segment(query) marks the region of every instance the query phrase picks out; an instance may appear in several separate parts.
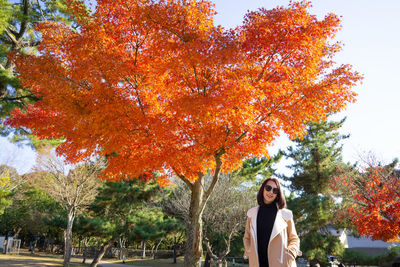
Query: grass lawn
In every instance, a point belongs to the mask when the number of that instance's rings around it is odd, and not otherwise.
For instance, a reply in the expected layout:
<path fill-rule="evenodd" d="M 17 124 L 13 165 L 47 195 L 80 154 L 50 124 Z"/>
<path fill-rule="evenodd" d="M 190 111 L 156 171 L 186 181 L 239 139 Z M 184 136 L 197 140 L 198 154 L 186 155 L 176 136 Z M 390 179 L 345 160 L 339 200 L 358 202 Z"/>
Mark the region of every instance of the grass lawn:
<path fill-rule="evenodd" d="M 61 256 L 51 255 L 36 254 L 24 253 L 18 254 L 0 254 L 0 267 L 29 266 L 39 267 L 44 267 L 63 266 L 63 260 Z M 70 267 L 86 267 L 89 265 L 80 263 L 81 259 L 71 259 Z"/>

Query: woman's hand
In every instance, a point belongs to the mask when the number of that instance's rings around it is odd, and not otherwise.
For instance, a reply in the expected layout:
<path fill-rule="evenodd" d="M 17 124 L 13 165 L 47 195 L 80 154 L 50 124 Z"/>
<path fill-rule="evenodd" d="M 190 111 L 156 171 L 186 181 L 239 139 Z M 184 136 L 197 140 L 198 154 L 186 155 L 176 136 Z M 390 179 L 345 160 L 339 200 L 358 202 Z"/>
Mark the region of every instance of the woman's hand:
<path fill-rule="evenodd" d="M 289 256 L 291 260 L 295 260 L 296 256 L 289 248 L 286 248 L 285 251 L 285 253 Z"/>

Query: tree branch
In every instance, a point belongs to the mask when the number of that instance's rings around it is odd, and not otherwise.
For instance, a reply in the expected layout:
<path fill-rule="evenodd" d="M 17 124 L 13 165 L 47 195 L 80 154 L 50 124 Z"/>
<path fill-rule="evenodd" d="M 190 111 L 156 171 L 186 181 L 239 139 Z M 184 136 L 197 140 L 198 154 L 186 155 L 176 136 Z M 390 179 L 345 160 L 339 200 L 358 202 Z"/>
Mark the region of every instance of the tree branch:
<path fill-rule="evenodd" d="M 236 231 L 236 230 L 239 225 L 239 223 L 236 223 L 231 230 L 231 231 L 228 236 L 228 239 L 223 238 L 225 239 L 224 240 L 226 245 L 226 250 L 221 253 L 220 256 L 221 259 L 225 257 L 229 254 L 230 250 L 230 246 L 232 237 Z"/>
<path fill-rule="evenodd" d="M 143 115 L 144 116 L 146 115 L 144 109 L 144 107 L 140 99 L 139 92 L 138 94 L 137 86 L 136 86 L 127 78 L 125 78 L 125 81 L 130 85 L 131 85 L 134 90 L 135 91 L 137 100 L 140 108 Z"/>
<path fill-rule="evenodd" d="M 207 251 L 207 252 L 214 261 L 218 261 L 218 257 L 213 253 L 212 248 L 210 244 L 209 240 L 207 236 L 205 236 L 204 239 L 206 241 L 205 243 Z"/>
<path fill-rule="evenodd" d="M 0 97 L 0 100 L 5 101 L 16 101 L 27 98 L 33 98 L 37 99 L 37 98 L 34 94 L 30 94 L 30 95 L 21 96 L 17 97 Z"/>
<path fill-rule="evenodd" d="M 193 184 L 185 178 L 185 176 L 181 174 L 177 171 L 175 167 L 172 167 L 173 170 L 179 179 L 181 179 L 188 187 L 192 192 L 193 190 Z"/>
<path fill-rule="evenodd" d="M 196 82 L 196 83 L 198 94 L 200 94 L 200 86 L 197 74 L 197 71 L 195 66 L 193 63 L 193 70 Z M 190 52 L 188 51 L 189 56 L 190 56 Z"/>
<path fill-rule="evenodd" d="M 219 174 L 221 170 L 222 165 L 221 156 L 225 153 L 225 149 L 223 146 L 222 149 L 220 149 L 216 152 L 214 156 L 216 163 L 216 168 L 213 177 L 212 181 L 209 187 L 205 193 L 201 204 L 201 209 L 203 209 L 214 188 L 217 183 L 219 179 Z"/>
<path fill-rule="evenodd" d="M 47 20 L 45 16 L 38 0 L 36 0 L 37 5 L 40 12 L 41 16 L 44 21 L 48 21 Z"/>
<path fill-rule="evenodd" d="M 15 37 L 10 30 L 11 29 L 6 28 L 5 31 L 5 32 L 12 42 L 13 46 L 15 47 L 19 47 L 19 45 L 18 41 Z"/>
<path fill-rule="evenodd" d="M 32 42 L 28 42 L 20 43 L 20 47 L 24 48 L 27 47 L 34 47 L 39 45 L 40 43 L 40 41 L 36 41 Z"/>
<path fill-rule="evenodd" d="M 278 50 L 279 45 L 277 45 L 274 50 L 268 58 L 263 67 L 256 81 L 254 82 L 256 82 L 260 81 L 263 76 L 268 65 L 272 59 L 272 57 L 276 54 L 277 48 Z M 281 40 L 279 44 L 282 43 L 282 40 Z"/>
<path fill-rule="evenodd" d="M 27 26 L 28 22 L 29 6 L 29 0 L 23 0 L 23 15 L 19 32 L 18 33 L 16 36 L 16 37 L 18 41 L 19 42 L 21 38 L 22 38 L 25 33 Z"/>

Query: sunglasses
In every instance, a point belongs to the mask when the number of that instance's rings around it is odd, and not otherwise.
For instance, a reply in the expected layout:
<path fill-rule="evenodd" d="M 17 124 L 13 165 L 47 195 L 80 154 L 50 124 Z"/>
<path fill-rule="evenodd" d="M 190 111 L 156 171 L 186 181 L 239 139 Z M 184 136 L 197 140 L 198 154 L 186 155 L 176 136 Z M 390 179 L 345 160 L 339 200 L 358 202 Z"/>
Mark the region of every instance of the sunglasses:
<path fill-rule="evenodd" d="M 271 191 L 271 189 L 274 194 L 279 194 L 279 190 L 280 192 L 279 188 L 273 188 L 272 186 L 268 185 L 267 184 L 264 188 L 267 192 Z"/>

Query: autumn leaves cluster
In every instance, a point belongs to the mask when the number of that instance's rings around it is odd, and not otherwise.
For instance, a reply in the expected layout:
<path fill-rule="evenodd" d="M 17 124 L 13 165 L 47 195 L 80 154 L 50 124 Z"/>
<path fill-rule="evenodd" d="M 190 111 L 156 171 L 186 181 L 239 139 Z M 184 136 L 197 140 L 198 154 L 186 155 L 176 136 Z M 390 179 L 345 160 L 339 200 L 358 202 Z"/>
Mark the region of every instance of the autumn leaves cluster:
<path fill-rule="evenodd" d="M 400 230 L 400 200 L 400 185 L 399 172 L 394 168 L 398 161 L 394 161 L 393 163 L 386 165 L 370 162 L 368 166 L 363 170 L 359 172 L 345 173 L 336 177 L 332 182 L 332 187 L 335 191 L 340 188 L 342 192 L 348 192 L 343 196 L 350 200 L 344 212 L 349 218 L 357 229 L 360 235 L 365 235 L 370 236 L 375 240 L 383 240 L 387 242 L 398 242 Z"/>

